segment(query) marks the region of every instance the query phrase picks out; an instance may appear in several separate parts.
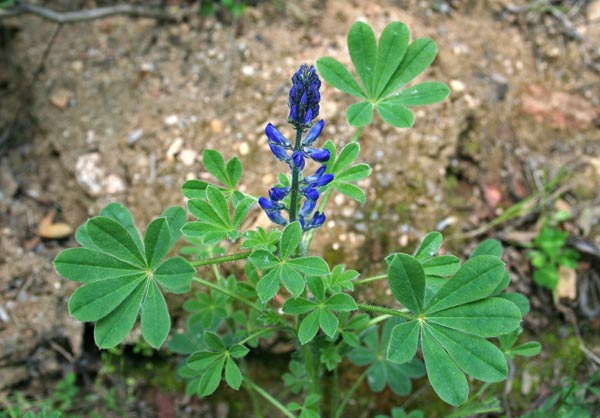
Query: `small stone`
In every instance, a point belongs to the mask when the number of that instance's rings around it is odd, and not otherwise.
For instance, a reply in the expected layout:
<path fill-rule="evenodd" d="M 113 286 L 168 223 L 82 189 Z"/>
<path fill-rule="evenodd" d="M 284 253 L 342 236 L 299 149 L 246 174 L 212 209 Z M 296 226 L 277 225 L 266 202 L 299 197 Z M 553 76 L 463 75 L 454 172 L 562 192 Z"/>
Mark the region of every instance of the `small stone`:
<path fill-rule="evenodd" d="M 0 165 L 0 202 L 6 199 L 10 198 L 17 192 L 18 188 L 18 184 L 13 175 L 7 163 L 3 162 Z"/>
<path fill-rule="evenodd" d="M 243 65 L 241 70 L 243 75 L 248 76 L 250 76 L 254 75 L 254 68 L 250 65 Z"/>
<path fill-rule="evenodd" d="M 127 138 L 127 145 L 131 147 L 132 146 L 141 138 L 144 132 L 141 128 L 130 133 Z"/>
<path fill-rule="evenodd" d="M 57 88 L 53 93 L 50 98 L 51 103 L 58 108 L 62 110 L 66 110 L 71 104 L 74 97 L 74 95 L 72 91 L 62 88 Z"/>
<path fill-rule="evenodd" d="M 115 174 L 110 174 L 102 180 L 102 184 L 104 191 L 109 194 L 114 194 L 124 192 L 126 189 L 126 185 L 123 179 Z"/>
<path fill-rule="evenodd" d="M 459 80 L 454 79 L 449 82 L 450 86 L 453 92 L 457 93 L 461 93 L 465 91 L 466 90 L 466 86 L 465 83 Z"/>
<path fill-rule="evenodd" d="M 143 62 L 140 66 L 140 71 L 147 74 L 149 73 L 153 73 L 155 70 L 155 64 L 150 62 Z"/>
<path fill-rule="evenodd" d="M 122 192 L 126 190 L 126 184 L 122 178 L 115 174 L 106 175 L 106 170 L 100 165 L 101 157 L 100 153 L 96 152 L 82 155 L 77 159 L 75 166 L 75 171 L 77 182 L 86 192 L 92 196 L 99 196 L 103 194 L 113 194 Z"/>
<path fill-rule="evenodd" d="M 186 166 L 190 166 L 194 164 L 196 160 L 198 153 L 195 151 L 191 149 L 184 149 L 179 153 L 178 157 L 179 161 L 180 161 Z"/>
<path fill-rule="evenodd" d="M 223 126 L 222 122 L 218 119 L 213 119 L 210 123 L 210 127 L 213 133 L 221 133 L 223 130 Z"/>
<path fill-rule="evenodd" d="M 166 159 L 169 161 L 173 161 L 175 156 L 181 151 L 183 144 L 183 138 L 179 137 L 178 137 L 173 140 L 166 153 Z"/>
<path fill-rule="evenodd" d="M 169 126 L 171 126 L 177 124 L 179 120 L 179 118 L 177 115 L 173 114 L 168 116 L 164 119 L 164 123 Z"/>
<path fill-rule="evenodd" d="M 84 65 L 82 61 L 78 60 L 74 61 L 73 61 L 70 66 L 71 70 L 72 70 L 77 73 L 81 73 L 83 71 Z"/>
<path fill-rule="evenodd" d="M 239 146 L 239 154 L 242 156 L 248 155 L 250 152 L 250 148 L 248 143 L 246 142 L 242 142 Z"/>

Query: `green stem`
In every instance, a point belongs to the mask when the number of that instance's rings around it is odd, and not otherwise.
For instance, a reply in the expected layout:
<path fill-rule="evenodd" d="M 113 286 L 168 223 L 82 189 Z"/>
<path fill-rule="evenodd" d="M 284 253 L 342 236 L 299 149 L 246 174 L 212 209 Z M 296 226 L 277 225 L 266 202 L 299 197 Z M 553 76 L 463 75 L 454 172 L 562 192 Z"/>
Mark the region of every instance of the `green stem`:
<path fill-rule="evenodd" d="M 335 416 L 335 418 L 340 418 L 346 407 L 349 401 L 367 375 L 368 369 L 365 369 L 363 372 L 350 389 L 337 409 Z"/>
<path fill-rule="evenodd" d="M 193 267 L 200 267 L 215 264 L 234 261 L 248 258 L 252 252 L 249 251 L 223 256 L 210 258 L 202 260 L 194 261 L 190 263 Z"/>
<path fill-rule="evenodd" d="M 384 314 L 379 316 L 378 316 L 370 320 L 365 328 L 368 328 L 378 323 L 388 319 L 392 316 L 388 314 Z"/>
<path fill-rule="evenodd" d="M 264 417 L 257 399 L 256 394 L 253 388 L 246 384 L 245 388 L 250 398 L 251 403 L 253 408 L 255 417 L 258 418 L 262 418 Z"/>
<path fill-rule="evenodd" d="M 318 371 L 315 363 L 313 354 L 311 350 L 310 344 L 306 344 L 301 347 L 301 352 L 308 375 L 310 381 L 310 385 L 309 389 L 311 394 L 315 394 L 322 395 L 321 393 L 318 376 Z"/>
<path fill-rule="evenodd" d="M 382 274 L 384 275 L 379 275 L 357 280 L 352 283 L 355 285 L 360 285 L 364 284 L 383 279 L 387 278 L 387 274 Z"/>
<path fill-rule="evenodd" d="M 291 163 L 293 167 L 292 172 L 292 182 L 290 192 L 289 223 L 293 222 L 298 220 L 298 214 L 299 184 L 300 170 L 292 161 Z M 294 151 L 298 151 L 301 147 L 302 132 L 299 128 L 296 132 L 296 136 L 295 140 Z"/>
<path fill-rule="evenodd" d="M 275 328 L 264 328 L 250 335 L 235 344 L 237 344 L 242 345 L 256 337 L 271 332 L 275 330 Z"/>
<path fill-rule="evenodd" d="M 286 417 L 293 418 L 297 418 L 292 412 L 276 399 L 263 389 L 255 383 L 246 375 L 244 379 L 245 384 L 247 385 L 254 391 L 260 395 L 266 400 L 283 413 Z"/>
<path fill-rule="evenodd" d="M 238 301 L 242 303 L 259 312 L 263 311 L 258 307 L 251 301 L 229 291 L 217 285 L 203 279 L 196 277 L 195 276 L 192 280 L 205 286 L 211 289 L 219 292 L 232 298 L 233 299 Z"/>
<path fill-rule="evenodd" d="M 358 127 L 350 142 L 357 142 L 361 134 L 364 127 Z"/>
<path fill-rule="evenodd" d="M 302 244 L 302 251 L 303 249 L 302 255 L 306 255 L 310 246 L 314 233 L 317 229 L 310 229 L 306 234 L 304 240 Z M 329 188 L 324 192 L 320 198 L 319 204 L 317 210 L 322 213 L 323 213 L 325 207 L 329 199 L 333 189 Z"/>
<path fill-rule="evenodd" d="M 332 390 L 330 410 L 330 414 L 331 418 L 336 418 L 337 411 L 337 407 L 339 400 L 339 394 L 338 390 L 339 380 L 338 367 L 335 367 L 333 371 L 331 390 Z"/>
<path fill-rule="evenodd" d="M 414 316 L 408 313 L 402 312 L 398 310 L 385 307 L 371 305 L 363 304 L 357 304 L 358 308 L 364 311 L 368 311 L 383 314 L 400 317 L 405 319 L 412 320 L 416 319 Z"/>

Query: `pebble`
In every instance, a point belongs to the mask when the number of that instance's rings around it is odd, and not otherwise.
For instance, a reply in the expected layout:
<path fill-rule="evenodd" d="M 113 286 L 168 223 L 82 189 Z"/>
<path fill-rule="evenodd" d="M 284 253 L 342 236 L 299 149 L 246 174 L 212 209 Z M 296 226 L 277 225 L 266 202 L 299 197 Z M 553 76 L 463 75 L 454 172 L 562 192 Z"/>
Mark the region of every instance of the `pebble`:
<path fill-rule="evenodd" d="M 177 115 L 173 114 L 168 116 L 164 119 L 164 123 L 169 126 L 171 126 L 177 124 L 179 120 L 179 118 Z"/>
<path fill-rule="evenodd" d="M 112 173 L 107 175 L 105 169 L 100 165 L 101 157 L 100 153 L 95 152 L 82 155 L 77 159 L 75 166 L 75 173 L 78 184 L 89 194 L 93 196 L 99 196 L 103 194 L 114 194 L 122 192 L 126 190 L 126 185 L 123 179 L 117 175 Z"/>
<path fill-rule="evenodd" d="M 243 65 L 241 70 L 242 72 L 245 76 L 250 76 L 254 75 L 254 68 L 250 65 Z"/>
<path fill-rule="evenodd" d="M 58 108 L 62 110 L 65 110 L 72 105 L 72 103 L 74 96 L 73 92 L 69 90 L 62 88 L 57 88 L 52 94 L 50 98 L 51 103 Z"/>
<path fill-rule="evenodd" d="M 9 199 L 15 194 L 18 189 L 18 184 L 13 175 L 10 169 L 6 163 L 2 162 L 0 165 L 0 202 L 5 199 Z"/>
<path fill-rule="evenodd" d="M 213 133 L 221 133 L 223 130 L 223 126 L 222 122 L 218 119 L 212 119 L 210 123 L 210 127 Z"/>
<path fill-rule="evenodd" d="M 172 142 L 167 150 L 166 155 L 166 159 L 169 161 L 173 161 L 175 156 L 180 153 L 181 150 L 183 146 L 183 138 L 179 137 L 177 137 Z"/>
<path fill-rule="evenodd" d="M 239 154 L 242 156 L 248 155 L 250 152 L 250 148 L 248 143 L 246 142 L 242 142 L 239 146 Z"/>
<path fill-rule="evenodd" d="M 141 128 L 130 133 L 127 138 L 127 142 L 128 146 L 133 146 L 142 136 L 144 132 Z"/>
<path fill-rule="evenodd" d="M 184 149 L 179 153 L 178 157 L 179 161 L 180 161 L 186 166 L 190 166 L 194 164 L 198 155 L 198 154 L 195 150 L 189 149 Z"/>
<path fill-rule="evenodd" d="M 454 80 L 450 80 L 450 86 L 453 92 L 458 93 L 464 92 L 466 90 L 466 86 L 465 83 L 459 80 L 453 79 Z"/>

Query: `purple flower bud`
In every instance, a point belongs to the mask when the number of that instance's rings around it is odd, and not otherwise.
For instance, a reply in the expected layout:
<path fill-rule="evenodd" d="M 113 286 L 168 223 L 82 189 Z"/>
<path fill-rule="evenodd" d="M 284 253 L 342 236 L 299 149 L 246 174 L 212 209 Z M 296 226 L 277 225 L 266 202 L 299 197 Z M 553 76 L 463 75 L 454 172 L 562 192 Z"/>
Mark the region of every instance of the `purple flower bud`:
<path fill-rule="evenodd" d="M 270 199 L 275 202 L 281 201 L 283 199 L 287 196 L 290 190 L 290 187 L 281 188 L 279 187 L 274 187 L 270 189 L 269 195 Z"/>
<path fill-rule="evenodd" d="M 311 108 L 307 108 L 306 112 L 303 119 L 303 125 L 307 126 L 308 125 L 309 125 L 313 118 L 313 112 Z"/>
<path fill-rule="evenodd" d="M 330 158 L 330 154 L 329 150 L 325 149 L 319 149 L 307 147 L 304 150 L 309 157 L 318 162 L 325 162 L 329 160 Z"/>
<path fill-rule="evenodd" d="M 269 146 L 272 152 L 275 156 L 277 158 L 282 161 L 287 162 L 290 160 L 290 159 L 284 147 L 269 142 Z"/>
<path fill-rule="evenodd" d="M 306 198 L 306 199 L 315 201 L 318 200 L 319 196 L 319 191 L 315 188 L 314 183 L 302 191 L 302 193 Z"/>
<path fill-rule="evenodd" d="M 316 181 L 322 176 L 326 169 L 326 167 L 327 166 L 323 165 L 311 176 L 304 177 L 303 181 L 307 183 L 312 183 Z"/>
<path fill-rule="evenodd" d="M 266 214 L 272 222 L 283 226 L 287 225 L 287 220 L 282 216 L 280 211 L 268 211 L 270 212 L 266 212 Z"/>
<path fill-rule="evenodd" d="M 305 200 L 305 201 L 302 206 L 299 213 L 299 216 L 306 217 L 315 209 L 316 205 L 316 200 Z"/>
<path fill-rule="evenodd" d="M 318 138 L 322 131 L 324 126 L 324 120 L 321 120 L 313 126 L 308 133 L 302 142 L 303 146 L 309 146 Z"/>
<path fill-rule="evenodd" d="M 277 145 L 285 147 L 290 147 L 291 145 L 290 141 L 286 138 L 270 123 L 268 123 L 265 129 L 265 132 L 267 136 L 269 141 Z"/>
<path fill-rule="evenodd" d="M 265 212 L 281 210 L 283 207 L 283 205 L 277 202 L 275 202 L 271 200 L 264 197 L 259 197 L 258 202 L 261 207 Z"/>
<path fill-rule="evenodd" d="M 293 152 L 292 158 L 295 166 L 299 168 L 301 170 L 303 170 L 305 165 L 304 155 L 305 154 L 301 151 L 297 151 L 299 150 Z"/>
<path fill-rule="evenodd" d="M 320 187 L 324 186 L 328 184 L 334 179 L 334 175 L 329 173 L 322 176 L 317 180 L 313 183 L 315 187 Z"/>
<path fill-rule="evenodd" d="M 326 217 L 324 213 L 317 212 L 319 211 L 315 212 L 311 221 L 309 225 L 308 224 L 308 229 L 316 228 L 321 226 L 325 223 Z"/>

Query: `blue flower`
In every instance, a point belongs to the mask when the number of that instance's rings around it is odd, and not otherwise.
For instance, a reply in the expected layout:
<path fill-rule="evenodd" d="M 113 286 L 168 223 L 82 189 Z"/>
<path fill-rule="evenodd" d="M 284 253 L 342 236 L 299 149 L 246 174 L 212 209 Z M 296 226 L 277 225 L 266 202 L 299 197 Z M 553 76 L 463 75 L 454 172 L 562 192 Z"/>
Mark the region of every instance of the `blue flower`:
<path fill-rule="evenodd" d="M 293 75 L 292 80 L 293 84 L 289 94 L 288 105 L 290 109 L 288 120 L 296 129 L 304 131 L 311 126 L 312 120 L 318 116 L 320 108 L 319 104 L 320 100 L 320 95 L 319 90 L 321 83 L 314 67 L 306 64 L 302 64 L 298 71 Z"/>
<path fill-rule="evenodd" d="M 282 187 L 274 187 L 270 189 L 269 195 L 270 199 L 275 202 L 278 202 L 282 200 L 289 194 L 290 188 L 291 187 L 280 188 Z"/>

